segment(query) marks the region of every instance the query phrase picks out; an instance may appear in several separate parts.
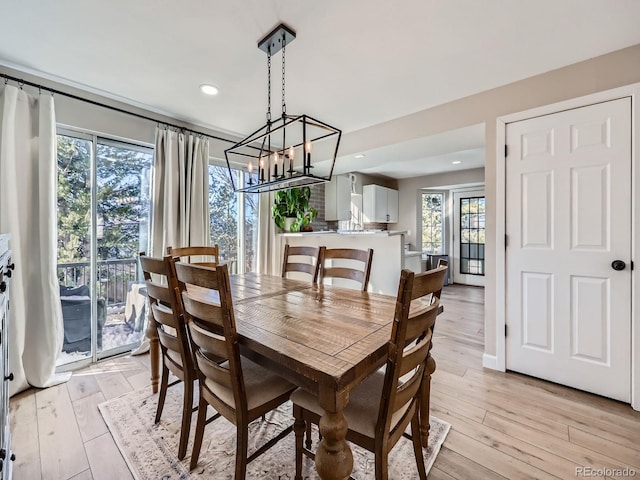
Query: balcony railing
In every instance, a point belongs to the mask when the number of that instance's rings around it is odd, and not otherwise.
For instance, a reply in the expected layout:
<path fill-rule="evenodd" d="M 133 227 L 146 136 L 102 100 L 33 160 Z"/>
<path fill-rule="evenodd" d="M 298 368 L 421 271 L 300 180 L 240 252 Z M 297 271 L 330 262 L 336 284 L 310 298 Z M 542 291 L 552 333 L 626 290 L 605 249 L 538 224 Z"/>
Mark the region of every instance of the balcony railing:
<path fill-rule="evenodd" d="M 132 283 L 139 282 L 141 278 L 136 257 L 127 259 L 97 261 L 97 296 L 106 300 L 107 306 L 123 306 L 126 302 L 126 297 Z M 82 285 L 90 285 L 90 262 L 81 262 L 62 263 L 57 265 L 57 275 L 61 286 L 69 286 L 74 287 Z"/>

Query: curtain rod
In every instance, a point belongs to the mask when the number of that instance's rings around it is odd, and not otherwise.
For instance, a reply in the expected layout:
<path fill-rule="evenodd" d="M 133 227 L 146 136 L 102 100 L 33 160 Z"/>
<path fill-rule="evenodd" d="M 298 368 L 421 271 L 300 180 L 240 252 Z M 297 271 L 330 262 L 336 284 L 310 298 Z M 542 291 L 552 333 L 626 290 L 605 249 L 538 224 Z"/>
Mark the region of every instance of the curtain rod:
<path fill-rule="evenodd" d="M 5 78 L 5 84 L 10 80 L 16 82 L 20 87 L 26 85 L 60 95 L 76 100 L 87 103 L 121 113 L 164 125 L 213 139 L 224 141 L 230 143 L 236 143 L 236 141 L 201 132 L 191 129 L 159 120 L 143 115 L 105 104 L 48 87 L 32 82 L 21 79 L 2 73 L 0 73 L 0 77 Z"/>

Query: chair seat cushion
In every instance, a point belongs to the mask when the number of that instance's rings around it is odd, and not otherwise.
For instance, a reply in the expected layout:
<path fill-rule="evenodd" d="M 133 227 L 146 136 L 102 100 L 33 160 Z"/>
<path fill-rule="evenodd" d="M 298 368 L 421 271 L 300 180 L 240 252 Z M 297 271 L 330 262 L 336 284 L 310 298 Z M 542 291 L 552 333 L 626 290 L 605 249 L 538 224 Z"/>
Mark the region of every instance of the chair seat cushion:
<path fill-rule="evenodd" d="M 371 438 L 375 438 L 375 433 L 385 376 L 385 369 L 380 369 L 370 376 L 350 392 L 348 404 L 344 411 L 349 429 Z M 296 389 L 291 396 L 291 401 L 305 409 L 321 416 L 324 412 L 315 396 L 302 389 Z M 395 427 L 407 410 L 409 402 L 392 415 L 391 430 Z"/>
<path fill-rule="evenodd" d="M 247 405 L 250 410 L 265 404 L 285 394 L 292 392 L 296 387 L 284 379 L 246 358 L 241 356 L 243 375 L 247 397 Z M 206 379 L 205 384 L 208 389 L 226 404 L 235 409 L 235 403 L 232 390 L 209 379 Z M 228 360 L 220 364 L 220 366 L 229 369 Z"/>

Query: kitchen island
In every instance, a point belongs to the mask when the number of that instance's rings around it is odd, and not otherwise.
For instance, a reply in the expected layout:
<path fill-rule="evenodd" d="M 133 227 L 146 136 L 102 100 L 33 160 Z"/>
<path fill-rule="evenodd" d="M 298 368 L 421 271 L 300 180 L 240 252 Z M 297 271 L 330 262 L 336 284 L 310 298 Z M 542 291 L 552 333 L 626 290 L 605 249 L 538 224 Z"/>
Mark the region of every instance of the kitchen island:
<path fill-rule="evenodd" d="M 370 279 L 367 291 L 396 296 L 401 271 L 405 264 L 405 253 L 414 254 L 420 252 L 404 252 L 404 240 L 406 231 L 382 231 L 362 230 L 360 231 L 328 231 L 292 233 L 284 233 L 280 235 L 282 250 L 285 243 L 294 246 L 324 246 L 329 249 L 334 248 L 349 248 L 365 250 L 371 247 L 374 251 Z M 327 282 L 337 286 L 349 286 L 353 288 L 353 282 L 341 279 L 328 279 Z M 351 261 L 343 260 L 345 266 Z M 358 268 L 362 265 L 359 261 L 354 263 L 359 263 Z"/>

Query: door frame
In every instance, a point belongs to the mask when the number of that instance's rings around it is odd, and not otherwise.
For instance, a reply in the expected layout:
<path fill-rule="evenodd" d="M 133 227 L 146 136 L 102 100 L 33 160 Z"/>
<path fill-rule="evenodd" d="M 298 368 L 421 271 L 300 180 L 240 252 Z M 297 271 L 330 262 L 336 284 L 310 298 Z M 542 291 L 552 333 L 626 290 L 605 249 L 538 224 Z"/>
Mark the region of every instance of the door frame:
<path fill-rule="evenodd" d="M 631 157 L 631 162 L 632 222 L 631 249 L 632 261 L 636 256 L 636 252 L 640 252 L 640 208 L 636 208 L 636 198 L 640 198 L 640 168 L 636 168 L 636 162 L 640 161 L 640 82 L 629 85 L 596 93 L 499 117 L 496 120 L 496 162 L 495 179 L 496 223 L 495 227 L 496 305 L 495 329 L 496 341 L 496 355 L 483 354 L 483 367 L 506 372 L 506 340 L 505 333 L 507 300 L 506 295 L 506 248 L 505 244 L 506 228 L 506 157 L 505 152 L 507 124 L 536 117 L 627 97 L 631 97 Z M 635 269 L 631 275 L 631 353 L 631 405 L 633 409 L 640 410 L 640 315 L 636 300 L 640 298 L 640 287 Z"/>

